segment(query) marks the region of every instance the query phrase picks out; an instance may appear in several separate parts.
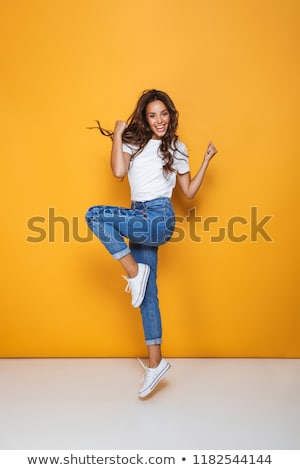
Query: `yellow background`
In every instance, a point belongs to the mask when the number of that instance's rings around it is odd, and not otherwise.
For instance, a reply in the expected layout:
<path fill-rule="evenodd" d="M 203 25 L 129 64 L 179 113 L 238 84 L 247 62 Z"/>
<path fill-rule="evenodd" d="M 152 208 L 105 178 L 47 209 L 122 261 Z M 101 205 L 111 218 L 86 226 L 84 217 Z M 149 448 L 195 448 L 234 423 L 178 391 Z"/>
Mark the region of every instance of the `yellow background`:
<path fill-rule="evenodd" d="M 120 265 L 112 259 L 97 240 L 79 243 L 73 236 L 77 219 L 81 238 L 88 235 L 83 215 L 89 206 L 97 204 L 129 205 L 129 191 L 125 180 L 122 184 L 111 175 L 109 163 L 110 140 L 86 129 L 98 118 L 105 127 L 112 128 L 116 119 L 126 119 L 132 111 L 142 90 L 154 87 L 169 92 L 180 112 L 180 137 L 188 146 L 192 173 L 199 169 L 208 140 L 213 140 L 219 151 L 208 170 L 203 186 L 193 201 L 186 201 L 177 189 L 174 195 L 174 205 L 178 216 L 185 217 L 193 206 L 202 219 L 215 215 L 219 221 L 210 232 L 203 232 L 203 223 L 197 223 L 196 230 L 203 240 L 195 243 L 188 235 L 189 224 L 181 223 L 186 235 L 180 243 L 170 243 L 160 250 L 159 284 L 164 333 L 164 355 L 184 357 L 299 357 L 299 200 L 299 1 L 293 0 L 198 0 L 151 2 L 143 0 L 26 0 L 12 0 L 1 5 L 1 50 L 1 311 L 0 356 L 7 357 L 137 356 L 146 353 L 139 311 L 131 308 L 129 295 L 125 294 Z M 249 224 L 235 224 L 235 235 L 247 234 L 247 240 L 237 243 L 227 238 L 218 244 L 210 241 L 234 215 L 250 220 L 250 207 L 257 207 L 259 221 L 267 214 L 273 217 L 264 227 L 273 240 L 268 243 L 260 234 L 257 241 L 251 241 Z M 64 241 L 63 222 L 55 222 L 54 241 L 30 242 L 26 238 L 39 236 L 27 227 L 31 217 L 45 217 L 38 225 L 49 235 L 49 207 L 69 223 L 69 240 Z"/>

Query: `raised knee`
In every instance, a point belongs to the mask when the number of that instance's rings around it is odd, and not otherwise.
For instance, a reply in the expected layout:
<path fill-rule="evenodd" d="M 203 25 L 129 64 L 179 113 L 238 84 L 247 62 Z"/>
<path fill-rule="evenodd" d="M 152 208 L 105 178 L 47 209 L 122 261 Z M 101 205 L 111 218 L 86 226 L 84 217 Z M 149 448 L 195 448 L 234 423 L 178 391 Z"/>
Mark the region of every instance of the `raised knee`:
<path fill-rule="evenodd" d="M 98 222 L 102 219 L 105 207 L 106 206 L 91 206 L 87 211 L 85 215 L 85 219 L 88 225 L 90 225 L 92 221 L 98 221 Z"/>
<path fill-rule="evenodd" d="M 90 207 L 86 212 L 85 216 L 85 220 L 88 225 L 90 225 L 94 217 L 94 207 Z"/>

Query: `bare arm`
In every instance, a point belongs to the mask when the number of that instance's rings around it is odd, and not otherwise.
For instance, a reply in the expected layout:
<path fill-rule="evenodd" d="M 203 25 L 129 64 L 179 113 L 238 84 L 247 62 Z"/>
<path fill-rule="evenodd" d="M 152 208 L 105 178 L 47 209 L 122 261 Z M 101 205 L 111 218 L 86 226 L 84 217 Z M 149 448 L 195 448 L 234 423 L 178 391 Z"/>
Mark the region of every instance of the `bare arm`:
<path fill-rule="evenodd" d="M 128 170 L 131 155 L 126 152 L 122 152 L 122 135 L 127 126 L 126 122 L 122 121 L 116 121 L 113 136 L 113 140 L 111 154 L 111 165 L 112 171 L 114 176 L 118 178 L 123 178 Z"/>
<path fill-rule="evenodd" d="M 206 151 L 204 157 L 201 167 L 193 178 L 191 178 L 190 172 L 180 175 L 179 173 L 177 176 L 177 180 L 180 187 L 183 193 L 188 199 L 192 199 L 196 194 L 200 188 L 204 178 L 206 171 L 211 159 L 217 152 L 217 150 L 212 143 L 209 143 Z"/>

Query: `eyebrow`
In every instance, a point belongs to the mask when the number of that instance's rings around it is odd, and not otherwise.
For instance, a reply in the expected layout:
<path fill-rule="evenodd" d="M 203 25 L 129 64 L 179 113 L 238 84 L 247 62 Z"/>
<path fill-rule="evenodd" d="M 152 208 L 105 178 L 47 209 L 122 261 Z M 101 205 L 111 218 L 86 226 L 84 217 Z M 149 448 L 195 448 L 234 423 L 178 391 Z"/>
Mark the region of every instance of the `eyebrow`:
<path fill-rule="evenodd" d="M 165 108 L 159 112 L 162 113 L 166 111 L 169 112 L 167 108 Z M 148 112 L 147 115 L 154 114 L 160 114 L 158 113 L 157 113 L 153 111 L 154 112 Z"/>

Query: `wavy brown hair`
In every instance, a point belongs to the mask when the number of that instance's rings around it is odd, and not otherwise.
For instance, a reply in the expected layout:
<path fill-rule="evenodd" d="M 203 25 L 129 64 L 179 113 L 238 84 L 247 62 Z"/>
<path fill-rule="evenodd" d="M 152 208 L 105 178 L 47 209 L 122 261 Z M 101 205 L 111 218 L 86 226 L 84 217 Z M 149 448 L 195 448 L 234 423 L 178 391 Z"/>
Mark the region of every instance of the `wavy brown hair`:
<path fill-rule="evenodd" d="M 141 152 L 152 137 L 153 134 L 148 124 L 146 117 L 146 109 L 148 104 L 158 100 L 164 103 L 170 115 L 170 121 L 166 133 L 161 139 L 161 143 L 158 150 L 161 154 L 164 162 L 163 169 L 165 174 L 166 174 L 176 171 L 172 168 L 174 159 L 172 151 L 176 150 L 183 155 L 184 155 L 177 146 L 178 136 L 177 137 L 178 117 L 178 113 L 173 102 L 167 93 L 154 89 L 145 90 L 140 96 L 134 111 L 126 121 L 128 125 L 122 135 L 122 141 L 130 145 L 131 144 L 137 148 L 137 149 L 132 156 L 132 159 Z M 93 127 L 89 129 L 98 129 L 104 135 L 113 138 L 113 132 L 105 129 L 101 125 L 99 121 L 97 121 L 97 127 Z"/>

